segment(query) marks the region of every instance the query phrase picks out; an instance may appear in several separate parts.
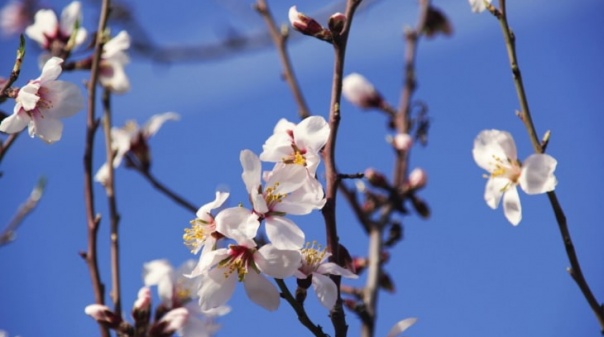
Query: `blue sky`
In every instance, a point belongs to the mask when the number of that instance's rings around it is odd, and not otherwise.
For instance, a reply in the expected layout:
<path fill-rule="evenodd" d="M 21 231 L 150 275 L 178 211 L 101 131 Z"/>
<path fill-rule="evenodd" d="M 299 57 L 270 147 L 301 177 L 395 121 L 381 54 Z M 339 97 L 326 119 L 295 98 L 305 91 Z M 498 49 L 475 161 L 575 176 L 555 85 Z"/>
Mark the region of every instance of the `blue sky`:
<path fill-rule="evenodd" d="M 386 269 L 396 282 L 395 294 L 380 293 L 377 336 L 384 336 L 392 324 L 405 317 L 420 318 L 405 336 L 529 337 L 538 336 L 569 337 L 599 335 L 599 327 L 583 296 L 565 270 L 568 262 L 547 197 L 521 195 L 523 221 L 515 228 L 505 220 L 502 209 L 490 210 L 482 199 L 485 180 L 470 156 L 474 137 L 483 129 L 502 129 L 513 133 L 521 160 L 532 152 L 527 134 L 514 112 L 518 106 L 499 25 L 489 14 L 472 14 L 465 0 L 432 2 L 449 16 L 456 32 L 449 38 L 440 37 L 420 43 L 417 70 L 419 85 L 415 98 L 428 103 L 432 122 L 428 147 L 414 147 L 409 167 L 423 167 L 430 178 L 421 195 L 431 206 L 432 218 L 404 217 L 405 239 L 395 247 Z M 248 148 L 258 153 L 277 120 L 283 117 L 296 121 L 296 106 L 286 85 L 279 80 L 280 69 L 274 49 L 268 48 L 220 61 L 165 65 L 134 56 L 127 70 L 133 87 L 130 93 L 113 99 L 115 124 L 120 125 L 131 118 L 143 123 L 150 115 L 172 110 L 181 114 L 181 121 L 167 124 L 151 141 L 154 175 L 197 206 L 212 200 L 216 186 L 229 185 L 232 205 L 248 201 L 240 176 L 239 151 Z M 603 152 L 604 65 L 601 22 L 604 5 L 598 0 L 562 1 L 508 1 L 509 21 L 517 36 L 518 56 L 538 132 L 553 131 L 548 152 L 558 160 L 556 191 L 567 216 L 574 243 L 586 277 L 598 299 L 604 299 L 603 244 L 604 228 L 599 221 L 602 201 L 604 159 Z M 87 247 L 82 182 L 82 164 L 85 112 L 66 120 L 62 141 L 51 146 L 22 134 L 0 165 L 0 224 L 6 223 L 42 174 L 48 178 L 47 191 L 35 212 L 27 218 L 14 243 L 0 249 L 0 328 L 18 336 L 97 335 L 96 323 L 84 315 L 83 308 L 94 301 L 87 269 L 77 253 Z M 159 194 L 136 173 L 121 167 L 117 172 L 117 198 L 121 221 L 123 307 L 129 308 L 142 284 L 142 263 L 158 258 L 168 258 L 175 266 L 192 256 L 182 243 L 182 232 L 194 216 Z M 344 72 L 359 72 L 372 81 L 390 103 L 398 106 L 402 80 L 402 25 L 415 25 L 416 1 L 381 1 L 355 18 Z M 264 27 L 254 13 L 233 16 L 220 1 L 195 4 L 181 0 L 165 3 L 136 4 L 136 15 L 155 40 L 165 43 L 190 43 L 217 40 L 229 25 L 251 33 Z M 392 168 L 392 151 L 384 141 L 387 131 L 381 114 L 361 111 L 344 101 L 336 158 L 341 171 L 354 174 L 372 166 L 389 174 Z M 223 327 L 217 336 L 254 335 L 297 336 L 308 335 L 284 301 L 277 312 L 269 313 L 249 302 L 241 288 L 230 302 L 233 312 L 219 320 Z M 303 37 L 291 46 L 292 60 L 312 113 L 327 116 L 333 52 L 327 44 Z M 355 256 L 365 254 L 367 241 L 341 197 L 337 209 L 341 240 Z M 295 219 L 310 240 L 325 241 L 319 213 Z M 102 279 L 110 284 L 108 224 L 103 220 L 99 236 Z M 0 68 L 4 74 L 10 70 L 16 39 L 0 40 Z M 19 86 L 38 75 L 36 50 L 31 42 Z M 321 7 L 317 4 L 281 2 L 273 5 L 273 13 L 284 23 L 289 5 L 310 12 Z M 308 310 L 312 319 L 332 332 L 326 311 L 309 295 Z M 96 137 L 95 169 L 105 162 L 102 135 Z M 97 212 L 108 214 L 103 189 L 96 185 Z M 88 2 L 84 24 L 91 31 L 97 25 Z M 358 319 L 349 312 L 350 336 L 358 336 Z M 83 72 L 62 77 L 79 84 L 87 77 Z M 59 11 L 67 2 L 58 0 L 49 4 Z M 0 109 L 12 112 L 12 104 L 6 102 Z M 362 286 L 364 278 L 348 284 Z"/>

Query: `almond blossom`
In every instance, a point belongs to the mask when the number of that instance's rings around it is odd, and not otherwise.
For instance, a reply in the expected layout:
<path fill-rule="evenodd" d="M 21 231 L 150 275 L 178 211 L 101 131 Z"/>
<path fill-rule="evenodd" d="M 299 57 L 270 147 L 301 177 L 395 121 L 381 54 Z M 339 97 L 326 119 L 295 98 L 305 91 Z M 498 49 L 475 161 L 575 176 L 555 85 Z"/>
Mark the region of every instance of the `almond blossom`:
<path fill-rule="evenodd" d="M 117 168 L 121 163 L 125 155 L 129 152 L 133 154 L 143 168 L 148 168 L 151 160 L 148 141 L 161 127 L 166 121 L 173 120 L 175 121 L 180 119 L 179 114 L 172 112 L 153 115 L 142 128 L 134 121 L 128 121 L 124 127 L 120 128 L 113 127 L 111 130 L 112 149 L 115 154 L 112 163 L 114 168 Z M 109 168 L 106 162 L 97 172 L 94 177 L 95 181 L 105 184 L 107 183 Z"/>
<path fill-rule="evenodd" d="M 12 115 L 4 119 L 0 125 L 0 131 L 8 133 L 16 133 L 22 131 L 27 125 L 30 137 L 37 136 L 47 143 L 52 143 L 61 139 L 63 125 L 59 118 L 72 116 L 84 107 L 84 99 L 79 88 L 71 83 L 56 80 L 61 73 L 63 59 L 56 57 L 52 57 L 46 63 L 39 78 L 31 81 L 19 90 L 16 99 L 16 104 Z"/>
<path fill-rule="evenodd" d="M 383 97 L 365 77 L 357 73 L 351 73 L 344 78 L 342 84 L 342 95 L 353 104 L 363 109 L 378 108 L 383 105 Z"/>
<path fill-rule="evenodd" d="M 302 256 L 298 250 L 280 250 L 271 244 L 267 244 L 258 249 L 253 239 L 254 235 L 250 233 L 243 233 L 235 226 L 222 226 L 218 229 L 226 236 L 234 239 L 237 243 L 207 253 L 202 259 L 198 267 L 203 273 L 204 279 L 200 286 L 198 294 L 202 311 L 222 306 L 229 300 L 233 293 L 237 282 L 242 282 L 248 297 L 255 303 L 270 311 L 275 311 L 279 307 L 280 295 L 276 287 L 261 274 L 276 278 L 285 278 L 293 275 L 300 265 Z"/>
<path fill-rule="evenodd" d="M 302 265 L 296 272 L 294 276 L 299 279 L 306 279 L 310 278 L 314 290 L 321 304 L 329 310 L 331 310 L 335 304 L 338 297 L 338 290 L 337 286 L 334 282 L 328 275 L 339 275 L 348 278 L 356 279 L 358 276 L 350 271 L 332 262 L 327 262 L 327 259 L 332 255 L 325 250 L 315 249 L 313 243 L 313 247 L 309 246 L 301 250 L 302 254 Z"/>
<path fill-rule="evenodd" d="M 32 13 L 34 4 L 29 1 L 15 0 L 11 0 L 4 5 L 0 11 L 0 35 L 5 37 L 22 33 L 31 22 L 31 17 L 30 10 Z"/>
<path fill-rule="evenodd" d="M 55 48 L 52 44 L 59 43 L 62 48 L 69 40 L 75 31 L 74 48 L 80 45 L 85 41 L 87 34 L 86 30 L 81 25 L 82 20 L 81 5 L 80 1 L 74 1 L 64 8 L 62 12 L 60 22 L 54 11 L 49 9 L 43 9 L 38 11 L 35 16 L 34 23 L 25 30 L 27 36 L 38 43 L 45 50 L 50 51 Z M 76 24 L 78 27 L 76 31 Z"/>
<path fill-rule="evenodd" d="M 301 165 L 290 165 L 280 166 L 264 175 L 264 187 L 261 182 L 262 169 L 260 159 L 252 152 L 248 150 L 241 151 L 240 159 L 243 169 L 242 177 L 253 205 L 253 210 L 258 216 L 260 220 L 264 220 L 267 237 L 278 249 L 298 249 L 302 247 L 305 239 L 303 231 L 291 220 L 284 216 L 288 214 L 304 215 L 322 207 L 325 201 L 317 198 L 316 191 L 310 190 L 306 187 L 307 170 Z"/>
<path fill-rule="evenodd" d="M 129 80 L 124 70 L 124 66 L 129 62 L 129 58 L 125 51 L 130 47 L 130 35 L 125 31 L 121 31 L 121 32 L 104 44 L 101 59 L 99 75 L 99 80 L 102 85 L 115 93 L 121 94 L 127 92 L 130 88 Z"/>
<path fill-rule="evenodd" d="M 488 179 L 484 195 L 487 205 L 493 209 L 497 208 L 502 198 L 504 213 L 509 222 L 516 226 L 520 221 L 522 217 L 519 197 L 516 186 L 519 185 L 528 194 L 540 194 L 554 190 L 557 181 L 553 173 L 558 162 L 551 156 L 546 154 L 532 154 L 522 164 L 517 158 L 516 146 L 510 133 L 498 130 L 482 130 L 474 141 L 473 156 L 478 165 L 489 172 Z"/>

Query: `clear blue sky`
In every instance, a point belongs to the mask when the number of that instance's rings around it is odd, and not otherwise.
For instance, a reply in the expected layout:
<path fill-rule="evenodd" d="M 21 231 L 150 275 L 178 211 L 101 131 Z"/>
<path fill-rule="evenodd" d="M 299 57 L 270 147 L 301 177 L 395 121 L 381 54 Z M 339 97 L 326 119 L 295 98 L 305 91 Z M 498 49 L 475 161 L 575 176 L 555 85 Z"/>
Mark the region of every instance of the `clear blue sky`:
<path fill-rule="evenodd" d="M 420 193 L 433 210 L 429 221 L 413 216 L 405 217 L 405 240 L 395 247 L 386 269 L 396 282 L 395 294 L 380 294 L 377 335 L 384 336 L 392 324 L 405 317 L 420 318 L 405 336 L 527 337 L 542 336 L 562 337 L 599 336 L 599 327 L 580 291 L 566 272 L 568 262 L 547 197 L 520 195 L 524 218 L 518 227 L 510 226 L 500 209 L 492 211 L 483 201 L 484 179 L 471 154 L 473 140 L 480 130 L 494 128 L 513 133 L 521 160 L 532 152 L 527 134 L 514 113 L 518 106 L 499 25 L 489 14 L 472 14 L 466 0 L 432 2 L 448 14 L 455 30 L 453 37 L 420 42 L 417 72 L 419 87 L 415 97 L 428 103 L 432 122 L 428 147 L 413 149 L 409 167 L 423 167 L 429 174 L 428 186 Z M 150 115 L 172 110 L 181 114 L 182 121 L 166 124 L 151 141 L 154 175 L 195 204 L 201 205 L 213 199 L 215 187 L 228 184 L 232 193 L 231 205 L 248 201 L 240 175 L 239 152 L 246 147 L 258 153 L 279 118 L 297 119 L 296 108 L 286 85 L 279 80 L 280 69 L 275 50 L 269 48 L 220 61 L 165 65 L 134 57 L 127 70 L 132 86 L 131 92 L 113 99 L 115 124 L 134 118 L 142 124 Z M 510 1 L 508 8 L 530 104 L 539 133 L 553 130 L 548 152 L 558 160 L 556 190 L 565 211 L 584 273 L 598 299 L 604 299 L 604 227 L 601 222 L 604 161 L 603 151 L 604 65 L 602 27 L 604 4 L 597 0 L 563 1 Z M 82 170 L 85 111 L 65 121 L 63 140 L 51 146 L 22 134 L 0 165 L 0 224 L 6 223 L 42 174 L 49 179 L 44 198 L 19 231 L 16 242 L 0 249 L 0 328 L 14 336 L 97 336 L 97 324 L 83 313 L 84 307 L 94 301 L 88 271 L 77 252 L 87 249 Z M 129 310 L 142 283 L 142 263 L 163 257 L 178 265 L 192 256 L 182 243 L 182 232 L 194 215 L 173 204 L 137 174 L 122 167 L 117 170 L 117 195 L 121 236 L 123 308 Z M 354 20 L 345 73 L 360 72 L 373 82 L 391 104 L 398 105 L 402 79 L 402 25 L 416 25 L 417 2 L 382 0 Z M 217 1 L 202 3 L 180 1 L 136 3 L 136 15 L 154 39 L 164 43 L 216 41 L 231 26 L 255 31 L 264 27 L 254 13 L 233 16 Z M 390 174 L 392 167 L 391 149 L 385 142 L 385 121 L 380 114 L 361 111 L 344 101 L 336 158 L 341 171 L 354 174 L 372 166 Z M 269 313 L 249 302 L 241 288 L 230 301 L 233 311 L 221 319 L 220 336 L 251 335 L 300 336 L 307 334 L 285 301 L 276 313 Z M 333 52 L 327 44 L 305 37 L 290 47 L 296 71 L 313 114 L 327 116 Z M 337 205 L 341 240 L 355 256 L 365 254 L 366 240 L 342 198 Z M 98 241 L 103 282 L 110 284 L 108 222 L 103 219 Z M 317 214 L 296 219 L 310 240 L 325 242 L 321 216 Z M 0 40 L 0 73 L 9 74 L 16 39 Z M 309 2 L 281 2 L 273 5 L 274 14 L 284 23 L 291 4 L 309 13 L 320 6 Z M 38 76 L 36 50 L 30 42 L 23 73 L 17 85 Z M 309 295 L 310 318 L 332 332 L 326 311 Z M 94 168 L 105 162 L 102 135 L 97 133 Z M 97 210 L 107 217 L 106 200 L 99 184 L 95 189 Z M 89 2 L 85 2 L 85 26 L 92 32 L 97 24 Z M 354 314 L 347 313 L 351 336 L 357 336 L 359 324 Z M 82 72 L 62 77 L 80 84 L 87 76 Z M 67 1 L 53 1 L 51 6 L 60 11 Z M 12 103 L 5 103 L 0 109 L 12 112 Z M 361 287 L 363 279 L 348 283 Z"/>

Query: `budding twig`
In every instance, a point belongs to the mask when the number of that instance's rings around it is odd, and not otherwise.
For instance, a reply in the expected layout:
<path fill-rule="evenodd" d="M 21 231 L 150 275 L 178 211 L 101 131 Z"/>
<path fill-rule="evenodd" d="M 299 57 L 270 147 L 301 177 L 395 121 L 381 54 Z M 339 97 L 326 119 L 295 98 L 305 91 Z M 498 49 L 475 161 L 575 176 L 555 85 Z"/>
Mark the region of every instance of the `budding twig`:
<path fill-rule="evenodd" d="M 46 179 L 42 176 L 38 181 L 36 185 L 30 195 L 25 201 L 24 203 L 20 205 L 16 213 L 2 232 L 0 232 L 0 246 L 6 245 L 13 241 L 17 229 L 22 223 L 25 217 L 31 213 L 35 208 L 40 200 L 43 194 L 45 187 L 46 183 Z"/>
<path fill-rule="evenodd" d="M 540 141 L 530 113 L 527 96 L 523 83 L 515 46 L 515 37 L 509 26 L 507 19 L 506 0 L 499 0 L 499 11 L 491 11 L 499 21 L 503 34 L 511 69 L 513 75 L 513 79 L 521 110 L 522 116 L 522 120 L 528 133 L 535 152 L 538 153 L 543 153 L 548 143 L 549 136 L 544 137 L 543 143 Z M 595 315 L 600 326 L 602 334 L 604 335 L 604 307 L 599 305 L 583 274 L 581 268 L 568 227 L 566 217 L 554 190 L 546 193 L 547 194 L 554 213 L 571 267 L 570 268 L 572 278 L 577 284 Z"/>
<path fill-rule="evenodd" d="M 298 114 L 301 119 L 303 119 L 311 115 L 297 81 L 286 47 L 288 35 L 286 28 L 283 30 L 278 29 L 278 28 L 267 4 L 266 0 L 257 0 L 255 8 L 264 20 L 268 28 L 271 38 L 277 49 L 283 69 L 283 75 L 288 84 L 298 106 Z"/>

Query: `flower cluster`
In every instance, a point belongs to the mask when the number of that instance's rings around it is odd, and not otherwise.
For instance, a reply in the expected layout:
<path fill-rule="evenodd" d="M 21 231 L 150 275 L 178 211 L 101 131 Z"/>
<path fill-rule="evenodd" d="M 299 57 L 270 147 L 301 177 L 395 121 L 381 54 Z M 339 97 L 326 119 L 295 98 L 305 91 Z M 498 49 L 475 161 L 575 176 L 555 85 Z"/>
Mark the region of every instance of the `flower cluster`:
<path fill-rule="evenodd" d="M 330 128 L 323 118 L 314 116 L 306 119 L 296 125 L 283 119 L 278 122 L 273 133 L 263 145 L 263 152 L 258 156 L 249 150 L 243 150 L 239 156 L 243 169 L 242 177 L 251 203 L 251 210 L 242 206 L 227 208 L 214 212 L 223 205 L 230 193 L 217 191 L 215 200 L 202 206 L 197 213 L 197 218 L 191 222 L 192 227 L 185 230 L 184 239 L 187 246 L 195 253 L 201 252 L 198 264 L 189 276 L 205 278 L 198 291 L 202 311 L 222 306 L 232 295 L 237 282 L 243 283 L 248 296 L 252 301 L 268 310 L 277 310 L 280 300 L 279 292 L 265 276 L 281 279 L 293 276 L 300 278 L 311 278 L 322 304 L 331 309 L 338 294 L 334 283 L 324 274 L 336 274 L 348 277 L 357 277 L 349 271 L 330 263 L 322 264 L 329 255 L 325 252 L 319 254 L 316 250 L 302 249 L 305 241 L 305 234 L 287 215 L 304 215 L 322 208 L 325 203 L 323 188 L 316 178 L 316 170 L 320 163 L 320 152 L 329 137 Z M 255 240 L 262 222 L 269 242 L 260 247 Z M 276 163 L 271 171 L 262 171 L 261 161 Z M 233 242 L 225 248 L 218 247 L 221 240 L 229 240 Z"/>

